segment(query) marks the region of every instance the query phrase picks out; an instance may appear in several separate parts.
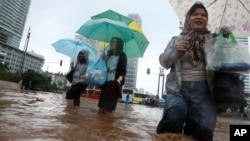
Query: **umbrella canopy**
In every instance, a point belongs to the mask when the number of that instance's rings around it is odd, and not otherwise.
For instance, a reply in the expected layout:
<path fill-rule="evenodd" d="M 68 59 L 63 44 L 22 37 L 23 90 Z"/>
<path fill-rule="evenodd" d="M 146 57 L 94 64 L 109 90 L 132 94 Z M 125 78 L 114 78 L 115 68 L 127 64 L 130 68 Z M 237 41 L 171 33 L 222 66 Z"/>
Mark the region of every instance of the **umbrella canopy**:
<path fill-rule="evenodd" d="M 238 37 L 246 37 L 250 36 L 250 0 L 203 0 L 203 5 L 207 8 L 209 17 L 208 18 L 208 29 L 212 31 L 213 32 L 218 32 L 221 26 L 226 26 L 231 30 L 232 30 L 235 36 Z M 189 9 L 197 0 L 169 0 L 169 2 L 177 14 L 177 15 L 182 23 L 184 23 L 185 19 L 185 15 Z"/>
<path fill-rule="evenodd" d="M 97 58 L 97 52 L 90 44 L 86 43 L 81 40 L 73 38 L 63 38 L 65 39 L 61 39 L 52 44 L 52 45 L 56 51 L 57 52 L 61 53 L 70 57 L 73 59 L 76 58 L 76 57 L 81 50 L 87 50 L 89 52 L 88 56 L 89 60 L 93 60 Z"/>
<path fill-rule="evenodd" d="M 91 15 L 91 19 L 95 19 L 94 20 L 96 19 L 107 18 L 112 20 L 121 21 L 128 25 L 130 23 L 133 21 L 132 19 L 121 14 L 115 11 L 111 10 L 106 10 L 108 11 L 105 11 L 99 14 L 92 16 Z"/>
<path fill-rule="evenodd" d="M 98 14 L 91 17 L 91 19 L 96 20 L 96 19 L 109 18 L 107 19 L 118 21 L 123 22 L 127 25 L 132 29 L 140 32 L 143 34 L 144 34 L 139 24 L 134 20 L 117 12 L 112 10 L 107 10 L 103 12 Z"/>
<path fill-rule="evenodd" d="M 130 28 L 134 30 L 139 32 L 145 36 L 145 35 L 142 29 L 141 30 L 141 26 L 137 23 L 139 22 L 133 21 L 128 24 L 129 28 Z"/>
<path fill-rule="evenodd" d="M 132 29 L 133 29 L 133 39 L 125 44 L 124 51 L 127 54 L 128 58 L 132 58 L 143 57 L 144 54 L 149 44 L 149 42 L 140 26 L 136 21 L 131 21 L 128 26 Z"/>
<path fill-rule="evenodd" d="M 133 39 L 125 43 L 124 50 L 124 51 L 126 54 L 128 58 L 134 58 L 143 57 L 145 51 L 146 51 L 148 44 L 149 46 L 149 41 L 147 39 L 144 35 L 137 31 L 134 31 L 133 34 Z"/>
<path fill-rule="evenodd" d="M 111 20 L 119 21 L 123 22 L 129 26 L 129 28 L 133 30 L 132 40 L 125 42 L 124 51 L 126 54 L 128 58 L 132 58 L 143 57 L 143 55 L 146 49 L 149 44 L 149 42 L 146 37 L 143 31 L 138 23 L 134 20 L 115 11 L 111 10 L 107 10 L 99 14 L 92 16 L 91 19 L 98 19 L 107 18 Z"/>
<path fill-rule="evenodd" d="M 149 43 L 145 36 L 140 33 L 141 32 L 136 31 L 134 32 L 133 33 L 133 39 L 127 42 L 125 42 L 124 48 L 123 50 L 126 54 L 128 59 L 129 58 L 134 58 L 143 57 L 144 53 L 145 52 L 147 47 Z M 102 47 L 103 46 L 107 51 L 110 48 L 109 43 L 100 43 Z"/>
<path fill-rule="evenodd" d="M 113 37 L 119 37 L 123 39 L 126 42 L 132 39 L 133 32 L 125 23 L 108 19 L 106 18 L 101 18 L 103 19 L 91 20 L 88 21 L 80 27 L 76 32 L 77 33 L 87 38 L 96 40 L 100 41 L 109 42 L 112 38 Z"/>

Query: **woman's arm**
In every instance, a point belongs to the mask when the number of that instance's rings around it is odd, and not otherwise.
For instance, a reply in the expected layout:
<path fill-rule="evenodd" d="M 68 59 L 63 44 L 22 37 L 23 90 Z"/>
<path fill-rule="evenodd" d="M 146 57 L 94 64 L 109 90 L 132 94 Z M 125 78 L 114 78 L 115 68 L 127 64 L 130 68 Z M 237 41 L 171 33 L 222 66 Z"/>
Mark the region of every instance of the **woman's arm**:
<path fill-rule="evenodd" d="M 159 61 L 161 65 L 161 66 L 167 69 L 168 69 L 178 60 L 180 55 L 181 55 L 181 51 L 180 53 L 176 48 L 176 45 L 178 41 L 179 41 L 184 37 L 182 36 L 176 36 L 172 38 L 169 42 L 167 46 L 162 54 L 161 53 L 159 57 Z"/>
<path fill-rule="evenodd" d="M 115 76 L 116 80 L 118 80 L 122 84 L 124 83 L 124 79 L 127 71 L 127 57 L 125 53 L 123 51 L 119 56 L 119 58 L 116 70 L 116 78 Z"/>

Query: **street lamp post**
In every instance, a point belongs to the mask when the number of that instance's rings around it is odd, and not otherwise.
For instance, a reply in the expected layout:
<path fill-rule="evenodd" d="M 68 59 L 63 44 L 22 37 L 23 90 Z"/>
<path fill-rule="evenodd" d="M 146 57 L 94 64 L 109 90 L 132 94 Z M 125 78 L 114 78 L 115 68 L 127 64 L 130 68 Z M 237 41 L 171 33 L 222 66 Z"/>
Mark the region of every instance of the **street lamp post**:
<path fill-rule="evenodd" d="M 153 73 L 151 74 L 155 74 L 159 75 L 158 82 L 158 84 L 157 95 L 159 99 L 160 84 L 161 76 L 162 78 L 162 93 L 163 95 L 164 87 L 164 75 L 165 77 L 164 72 L 164 68 L 159 68 L 160 70 L 159 74 L 157 73 Z M 152 72 L 150 72 L 150 68 L 147 68 L 147 73 L 148 75 Z"/>
<path fill-rule="evenodd" d="M 26 54 L 28 46 L 30 35 L 30 28 L 29 26 L 27 37 L 25 43 L 24 52 L 23 57 L 21 62 L 20 73 L 23 73 L 23 68 L 25 61 Z"/>
<path fill-rule="evenodd" d="M 163 95 L 164 87 L 164 68 L 159 68 L 160 72 L 159 73 L 158 83 L 158 87 L 157 94 L 159 99 L 160 84 L 160 80 L 162 76 L 163 79 L 162 84 L 162 93 Z"/>

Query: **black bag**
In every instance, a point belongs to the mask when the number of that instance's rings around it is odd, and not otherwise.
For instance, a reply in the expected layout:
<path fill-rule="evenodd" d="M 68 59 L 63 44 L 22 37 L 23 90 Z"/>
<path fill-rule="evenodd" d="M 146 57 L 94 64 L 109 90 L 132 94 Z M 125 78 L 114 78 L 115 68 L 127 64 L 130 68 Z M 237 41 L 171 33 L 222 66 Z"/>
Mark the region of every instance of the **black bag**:
<path fill-rule="evenodd" d="M 73 78 L 73 75 L 75 71 L 75 69 L 72 69 L 71 71 L 66 74 L 66 77 L 69 82 L 72 82 Z"/>
<path fill-rule="evenodd" d="M 217 72 L 214 72 L 213 85 L 213 94 L 215 101 L 219 107 L 228 107 L 238 105 L 245 101 L 244 92 L 244 83 L 242 75 L 240 74 L 235 73 L 219 72 L 215 71 Z"/>

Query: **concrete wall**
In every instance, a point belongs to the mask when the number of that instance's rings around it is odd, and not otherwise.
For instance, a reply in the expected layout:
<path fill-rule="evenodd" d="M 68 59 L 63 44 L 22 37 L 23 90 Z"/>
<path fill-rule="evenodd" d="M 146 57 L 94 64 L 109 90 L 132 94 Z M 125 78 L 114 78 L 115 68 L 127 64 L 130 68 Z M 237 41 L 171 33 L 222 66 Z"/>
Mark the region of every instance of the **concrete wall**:
<path fill-rule="evenodd" d="M 22 81 L 21 81 L 18 83 L 11 82 L 5 81 L 0 80 L 0 89 L 5 89 L 14 90 L 19 92 L 21 89 L 21 87 Z"/>

